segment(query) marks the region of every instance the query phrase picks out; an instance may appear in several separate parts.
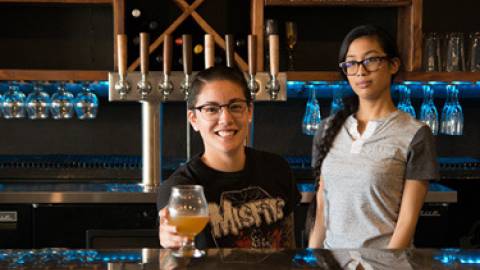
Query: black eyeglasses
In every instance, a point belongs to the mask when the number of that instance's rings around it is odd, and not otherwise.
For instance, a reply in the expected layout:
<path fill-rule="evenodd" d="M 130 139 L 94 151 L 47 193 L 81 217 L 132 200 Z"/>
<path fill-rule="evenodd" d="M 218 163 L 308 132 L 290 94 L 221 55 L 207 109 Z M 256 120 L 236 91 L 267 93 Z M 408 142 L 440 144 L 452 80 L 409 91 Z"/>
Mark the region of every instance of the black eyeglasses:
<path fill-rule="evenodd" d="M 237 118 L 242 117 L 245 112 L 248 106 L 247 100 L 235 100 L 225 104 L 207 104 L 192 108 L 198 110 L 204 119 L 208 121 L 217 121 L 221 114 L 222 108 L 226 108 L 230 113 L 233 116 Z"/>
<path fill-rule="evenodd" d="M 359 66 L 362 65 L 365 70 L 369 72 L 373 72 L 377 71 L 381 68 L 384 61 L 389 59 L 389 57 L 387 56 L 373 56 L 375 57 L 370 57 L 365 59 L 361 61 L 346 61 L 339 64 L 340 69 L 341 68 L 345 75 L 350 76 L 356 75 L 359 69 Z"/>

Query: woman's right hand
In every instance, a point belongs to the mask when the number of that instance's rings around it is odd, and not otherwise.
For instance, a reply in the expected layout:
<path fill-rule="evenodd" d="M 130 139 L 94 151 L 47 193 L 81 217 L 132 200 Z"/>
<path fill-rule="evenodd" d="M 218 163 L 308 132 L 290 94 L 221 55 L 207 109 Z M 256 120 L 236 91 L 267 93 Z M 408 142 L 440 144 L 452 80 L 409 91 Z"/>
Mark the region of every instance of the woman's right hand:
<path fill-rule="evenodd" d="M 160 222 L 159 229 L 159 233 L 160 245 L 165 248 L 180 248 L 182 241 L 186 241 L 188 237 L 180 236 L 177 232 L 177 227 L 169 224 L 169 215 L 167 206 L 159 211 L 159 219 L 160 217 L 159 224 Z"/>

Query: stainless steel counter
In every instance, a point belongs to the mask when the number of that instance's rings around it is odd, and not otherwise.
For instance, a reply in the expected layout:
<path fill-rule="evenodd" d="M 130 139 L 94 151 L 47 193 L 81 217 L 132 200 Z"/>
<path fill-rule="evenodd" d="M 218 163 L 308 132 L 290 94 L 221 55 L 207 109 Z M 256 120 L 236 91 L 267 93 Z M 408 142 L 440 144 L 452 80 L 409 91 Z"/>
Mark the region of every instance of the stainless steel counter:
<path fill-rule="evenodd" d="M 431 182 L 429 186 L 429 190 L 425 199 L 425 202 L 430 203 L 457 203 L 457 193 L 456 191 L 436 182 Z M 313 198 L 314 194 L 314 188 L 313 184 L 299 184 L 298 186 L 300 191 L 302 195 L 302 203 L 306 203 L 310 202 Z"/>
<path fill-rule="evenodd" d="M 0 203 L 156 203 L 156 192 L 143 192 L 143 185 L 137 184 L 113 183 L 82 183 L 76 182 L 70 183 L 40 182 L 42 183 L 26 182 L 17 183 L 10 182 L 6 183 L 0 183 Z"/>
<path fill-rule="evenodd" d="M 67 183 L 63 182 L 4 182 L 0 184 L 0 203 L 156 203 L 156 192 L 144 192 L 143 187 L 139 184 L 90 182 L 71 182 Z M 439 183 L 434 182 L 429 185 L 429 191 L 426 198 L 426 202 L 431 203 L 453 203 L 457 202 L 457 192 Z M 302 202 L 309 202 L 313 198 L 314 184 L 297 184 L 302 194 Z"/>

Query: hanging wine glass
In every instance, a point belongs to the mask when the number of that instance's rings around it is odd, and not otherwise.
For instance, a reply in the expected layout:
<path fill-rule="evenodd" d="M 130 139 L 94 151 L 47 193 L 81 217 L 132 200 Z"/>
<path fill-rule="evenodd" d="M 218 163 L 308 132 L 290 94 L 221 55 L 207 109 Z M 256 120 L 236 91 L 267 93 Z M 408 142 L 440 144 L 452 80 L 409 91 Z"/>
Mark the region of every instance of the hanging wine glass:
<path fill-rule="evenodd" d="M 423 122 L 429 126 L 433 134 L 434 135 L 438 135 L 438 125 L 439 127 L 438 118 L 438 112 L 434 103 L 434 90 L 432 86 L 427 84 L 422 86 L 424 97 L 421 107 L 420 118 L 419 120 Z"/>
<path fill-rule="evenodd" d="M 17 82 L 10 82 L 8 90 L 3 97 L 2 104 L 2 108 L 3 114 L 5 119 L 17 119 L 25 117 L 25 94 L 19 90 L 19 86 Z"/>
<path fill-rule="evenodd" d="M 397 86 L 397 88 L 399 92 L 400 100 L 397 106 L 398 109 L 410 114 L 412 117 L 416 118 L 416 113 L 414 108 L 412 104 L 411 103 L 411 89 L 404 84 L 401 84 Z"/>
<path fill-rule="evenodd" d="M 74 95 L 66 90 L 64 81 L 58 85 L 58 91 L 52 95 L 51 104 L 51 112 L 53 119 L 68 119 L 72 118 L 74 111 Z"/>
<path fill-rule="evenodd" d="M 313 84 L 308 84 L 304 87 L 306 87 L 309 97 L 306 107 L 305 113 L 303 118 L 302 129 L 303 133 L 307 135 L 314 135 L 318 128 L 320 124 L 321 118 L 320 110 L 320 106 L 316 97 L 315 91 L 317 87 Z"/>
<path fill-rule="evenodd" d="M 330 114 L 331 115 L 333 115 L 344 108 L 343 99 L 343 93 L 345 88 L 348 83 L 344 81 L 341 81 L 337 82 L 331 82 L 333 83 L 329 85 L 332 90 L 332 96 L 333 96 L 331 105 Z"/>
<path fill-rule="evenodd" d="M 49 117 L 49 112 L 51 104 L 50 96 L 43 90 L 43 86 L 39 82 L 35 81 L 33 84 L 33 92 L 29 94 L 26 100 L 26 108 L 29 119 L 45 119 Z"/>
<path fill-rule="evenodd" d="M 82 86 L 82 90 L 77 96 L 75 100 L 75 111 L 79 119 L 83 120 L 96 118 L 98 110 L 99 102 L 97 96 L 91 90 L 91 86 L 90 82 L 84 82 Z"/>

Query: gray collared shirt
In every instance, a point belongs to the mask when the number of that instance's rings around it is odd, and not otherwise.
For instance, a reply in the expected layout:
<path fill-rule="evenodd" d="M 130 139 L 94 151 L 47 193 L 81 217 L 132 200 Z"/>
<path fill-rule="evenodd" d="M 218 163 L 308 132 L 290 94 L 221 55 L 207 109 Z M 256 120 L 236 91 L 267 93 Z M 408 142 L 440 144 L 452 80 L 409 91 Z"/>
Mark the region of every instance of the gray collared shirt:
<path fill-rule="evenodd" d="M 397 111 L 382 119 L 369 122 L 364 132 L 360 135 L 357 130 L 357 120 L 352 116 L 348 117 L 335 139 L 332 146 L 322 164 L 321 173 L 324 179 L 324 192 L 326 236 L 324 244 L 325 248 L 358 248 L 362 247 L 377 248 L 386 248 L 393 234 L 398 218 L 405 180 L 428 180 L 439 178 L 433 134 L 427 126 L 401 111 Z M 312 165 L 317 162 L 321 139 L 324 128 L 320 128 L 314 138 L 312 153 Z"/>

